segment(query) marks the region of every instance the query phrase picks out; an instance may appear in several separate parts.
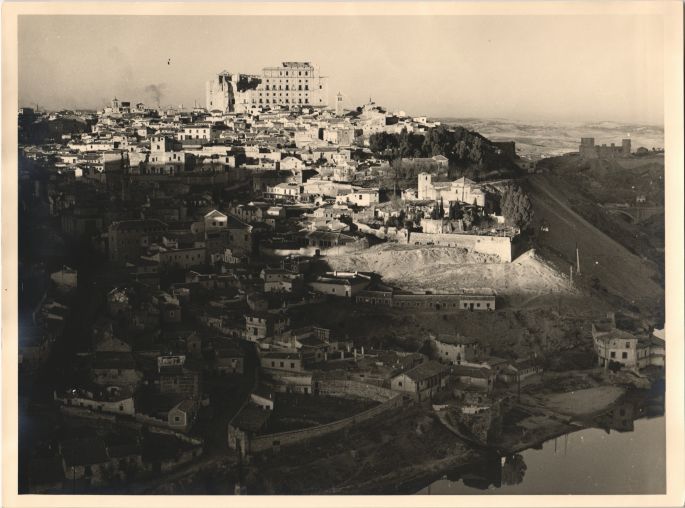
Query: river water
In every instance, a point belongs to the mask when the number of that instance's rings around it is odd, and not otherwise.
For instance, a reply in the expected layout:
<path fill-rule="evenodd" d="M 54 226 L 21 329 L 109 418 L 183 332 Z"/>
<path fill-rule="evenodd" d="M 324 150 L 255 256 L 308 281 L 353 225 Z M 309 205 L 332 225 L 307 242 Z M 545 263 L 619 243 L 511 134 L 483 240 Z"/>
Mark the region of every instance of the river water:
<path fill-rule="evenodd" d="M 665 420 L 663 415 L 632 420 L 629 410 L 621 411 L 619 407 L 611 421 L 604 423 L 604 428 L 590 428 L 577 431 L 545 442 L 540 449 L 529 449 L 512 456 L 493 459 L 449 474 L 417 493 L 422 494 L 453 495 L 476 494 L 545 494 L 552 495 L 575 494 L 654 494 L 665 493 Z"/>

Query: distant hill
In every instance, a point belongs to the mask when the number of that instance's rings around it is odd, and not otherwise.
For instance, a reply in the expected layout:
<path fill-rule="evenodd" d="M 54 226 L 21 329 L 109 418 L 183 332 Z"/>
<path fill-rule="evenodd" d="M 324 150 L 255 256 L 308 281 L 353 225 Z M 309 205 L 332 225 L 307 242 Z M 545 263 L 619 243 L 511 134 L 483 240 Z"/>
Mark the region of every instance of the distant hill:
<path fill-rule="evenodd" d="M 664 128 L 660 126 L 603 121 L 599 122 L 530 122 L 505 119 L 450 118 L 435 118 L 434 120 L 452 126 L 461 126 L 478 132 L 493 141 L 516 141 L 518 155 L 540 157 L 549 157 L 578 150 L 580 137 L 594 137 L 597 143 L 619 143 L 622 138 L 631 138 L 633 151 L 642 146 L 649 149 L 664 146 Z"/>

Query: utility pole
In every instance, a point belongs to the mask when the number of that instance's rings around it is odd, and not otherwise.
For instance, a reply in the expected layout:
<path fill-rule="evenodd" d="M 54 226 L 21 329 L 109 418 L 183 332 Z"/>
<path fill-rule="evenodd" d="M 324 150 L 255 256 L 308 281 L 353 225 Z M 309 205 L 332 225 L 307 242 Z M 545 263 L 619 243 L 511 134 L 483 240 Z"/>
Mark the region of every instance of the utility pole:
<path fill-rule="evenodd" d="M 570 268 L 570 286 L 573 286 L 573 265 L 571 265 Z"/>
<path fill-rule="evenodd" d="M 577 274 L 580 275 L 581 273 L 579 257 L 579 251 L 577 243 L 576 244 L 576 252 Z"/>

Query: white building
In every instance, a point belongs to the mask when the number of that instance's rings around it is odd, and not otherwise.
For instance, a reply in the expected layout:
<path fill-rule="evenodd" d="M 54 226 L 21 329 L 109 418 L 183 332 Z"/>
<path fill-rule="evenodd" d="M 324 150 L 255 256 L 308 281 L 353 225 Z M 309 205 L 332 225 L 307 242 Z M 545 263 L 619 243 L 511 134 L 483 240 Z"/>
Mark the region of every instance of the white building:
<path fill-rule="evenodd" d="M 452 201 L 456 201 L 469 204 L 475 204 L 481 207 L 485 206 L 486 195 L 482 188 L 470 179 L 464 177 L 452 182 L 433 182 L 431 174 L 421 172 L 418 176 L 418 200 L 438 200 L 442 199 L 446 204 Z"/>
<path fill-rule="evenodd" d="M 379 203 L 379 189 L 369 189 L 361 188 L 359 189 L 353 189 L 350 193 L 342 195 L 336 197 L 336 204 L 349 204 L 364 207 L 368 207 Z"/>
<path fill-rule="evenodd" d="M 275 108 L 284 107 L 289 109 L 294 107 L 307 106 L 328 107 L 327 78 L 320 75 L 319 68 L 308 62 L 284 62 L 279 66 L 263 68 L 261 75 L 232 74 L 225 70 L 206 84 L 207 110 L 218 110 L 225 113 L 235 112 L 242 113 L 262 108 Z"/>

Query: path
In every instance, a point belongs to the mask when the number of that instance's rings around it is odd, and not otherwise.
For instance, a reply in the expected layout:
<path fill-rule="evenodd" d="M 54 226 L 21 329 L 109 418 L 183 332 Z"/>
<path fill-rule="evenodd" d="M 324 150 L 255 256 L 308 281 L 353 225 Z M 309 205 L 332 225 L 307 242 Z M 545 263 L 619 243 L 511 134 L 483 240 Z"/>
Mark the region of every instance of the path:
<path fill-rule="evenodd" d="M 596 277 L 610 292 L 617 294 L 629 301 L 654 301 L 664 297 L 664 290 L 652 279 L 657 273 L 649 263 L 628 251 L 625 247 L 594 226 L 571 209 L 567 201 L 561 196 L 551 180 L 542 175 L 533 175 L 528 180 L 531 198 L 536 214 L 536 222 L 545 222 L 549 224 L 549 231 L 538 235 L 539 244 L 559 254 L 568 264 L 575 264 L 575 248 L 577 243 L 580 253 L 581 277 L 588 279 Z"/>

